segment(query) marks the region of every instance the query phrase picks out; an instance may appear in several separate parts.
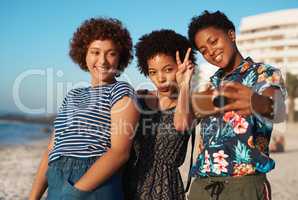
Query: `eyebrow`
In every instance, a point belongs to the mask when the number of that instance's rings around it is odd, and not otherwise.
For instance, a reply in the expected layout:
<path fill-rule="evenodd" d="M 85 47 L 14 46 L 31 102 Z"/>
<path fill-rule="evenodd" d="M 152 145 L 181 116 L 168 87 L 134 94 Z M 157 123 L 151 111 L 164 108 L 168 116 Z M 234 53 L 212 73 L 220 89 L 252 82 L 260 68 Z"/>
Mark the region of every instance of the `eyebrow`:
<path fill-rule="evenodd" d="M 172 67 L 172 64 L 168 64 L 164 66 L 160 69 L 163 69 L 167 67 Z M 149 67 L 148 70 L 156 70 L 154 69 Z"/>
<path fill-rule="evenodd" d="M 102 50 L 100 48 L 96 47 L 90 47 L 91 50 Z M 117 49 L 115 48 L 111 48 L 111 49 L 106 50 L 108 51 L 117 51 Z"/>

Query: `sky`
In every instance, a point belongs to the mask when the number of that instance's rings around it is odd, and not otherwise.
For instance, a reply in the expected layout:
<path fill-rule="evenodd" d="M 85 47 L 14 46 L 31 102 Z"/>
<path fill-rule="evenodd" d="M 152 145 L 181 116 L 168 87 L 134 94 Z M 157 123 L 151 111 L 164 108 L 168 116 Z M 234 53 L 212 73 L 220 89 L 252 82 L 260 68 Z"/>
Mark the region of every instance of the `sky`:
<path fill-rule="evenodd" d="M 79 87 L 88 85 L 90 78 L 87 72 L 82 71 L 77 65 L 73 64 L 68 55 L 69 43 L 73 33 L 82 22 L 87 19 L 100 16 L 118 18 L 129 30 L 135 44 L 141 36 L 154 30 L 165 28 L 172 29 L 186 36 L 188 24 L 193 16 L 198 15 L 205 10 L 215 11 L 219 10 L 225 13 L 234 23 L 238 31 L 241 20 L 244 17 L 283 9 L 298 8 L 298 0 L 251 0 L 246 2 L 242 1 L 228 0 L 156 0 L 111 0 L 107 1 L 99 0 L 24 0 L 0 0 L 0 76 L 0 112 L 17 112 L 33 114 L 40 114 L 55 113 L 67 91 L 74 87 Z M 120 79 L 127 81 L 133 85 L 135 89 L 152 87 L 149 81 L 136 70 L 135 58 Z M 199 62 L 205 62 L 199 56 Z"/>

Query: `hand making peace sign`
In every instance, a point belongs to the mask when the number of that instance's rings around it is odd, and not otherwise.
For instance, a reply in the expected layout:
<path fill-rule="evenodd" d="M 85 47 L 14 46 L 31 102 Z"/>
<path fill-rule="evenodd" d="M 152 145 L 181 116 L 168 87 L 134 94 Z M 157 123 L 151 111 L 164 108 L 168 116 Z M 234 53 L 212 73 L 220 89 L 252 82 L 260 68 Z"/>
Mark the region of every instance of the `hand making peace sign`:
<path fill-rule="evenodd" d="M 178 66 L 178 70 L 176 74 L 176 80 L 180 89 L 181 87 L 186 86 L 190 87 L 189 86 L 191 78 L 194 72 L 194 66 L 195 66 L 189 58 L 191 50 L 191 48 L 188 48 L 185 57 L 182 64 L 182 61 L 181 63 L 179 51 L 176 51 L 176 62 Z"/>

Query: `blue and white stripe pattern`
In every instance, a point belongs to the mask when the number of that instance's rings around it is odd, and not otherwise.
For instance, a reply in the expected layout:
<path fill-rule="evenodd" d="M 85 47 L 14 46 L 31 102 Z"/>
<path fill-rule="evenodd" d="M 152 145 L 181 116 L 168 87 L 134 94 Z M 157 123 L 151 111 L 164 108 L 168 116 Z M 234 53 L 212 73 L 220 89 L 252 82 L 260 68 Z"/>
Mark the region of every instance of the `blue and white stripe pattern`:
<path fill-rule="evenodd" d="M 111 117 L 110 112 L 113 105 L 124 96 L 128 96 L 135 99 L 135 94 L 133 88 L 128 83 L 119 81 L 102 86 L 79 88 L 71 90 L 66 96 L 64 100 L 54 123 L 55 131 L 55 138 L 54 147 L 49 156 L 49 163 L 62 156 L 67 156 L 83 158 L 95 157 L 99 157 L 104 154 L 111 145 L 110 137 L 111 135 Z"/>

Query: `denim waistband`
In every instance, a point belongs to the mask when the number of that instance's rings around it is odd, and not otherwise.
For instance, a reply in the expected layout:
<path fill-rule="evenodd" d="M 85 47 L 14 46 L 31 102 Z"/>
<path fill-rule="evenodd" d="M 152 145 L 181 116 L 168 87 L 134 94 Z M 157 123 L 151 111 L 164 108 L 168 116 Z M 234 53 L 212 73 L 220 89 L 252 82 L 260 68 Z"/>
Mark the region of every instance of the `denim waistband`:
<path fill-rule="evenodd" d="M 99 158 L 97 157 L 83 158 L 71 157 L 63 156 L 59 158 L 58 159 L 53 161 L 54 162 L 49 163 L 49 166 L 54 168 L 66 170 L 71 169 L 80 169 L 84 168 L 89 167 Z"/>

